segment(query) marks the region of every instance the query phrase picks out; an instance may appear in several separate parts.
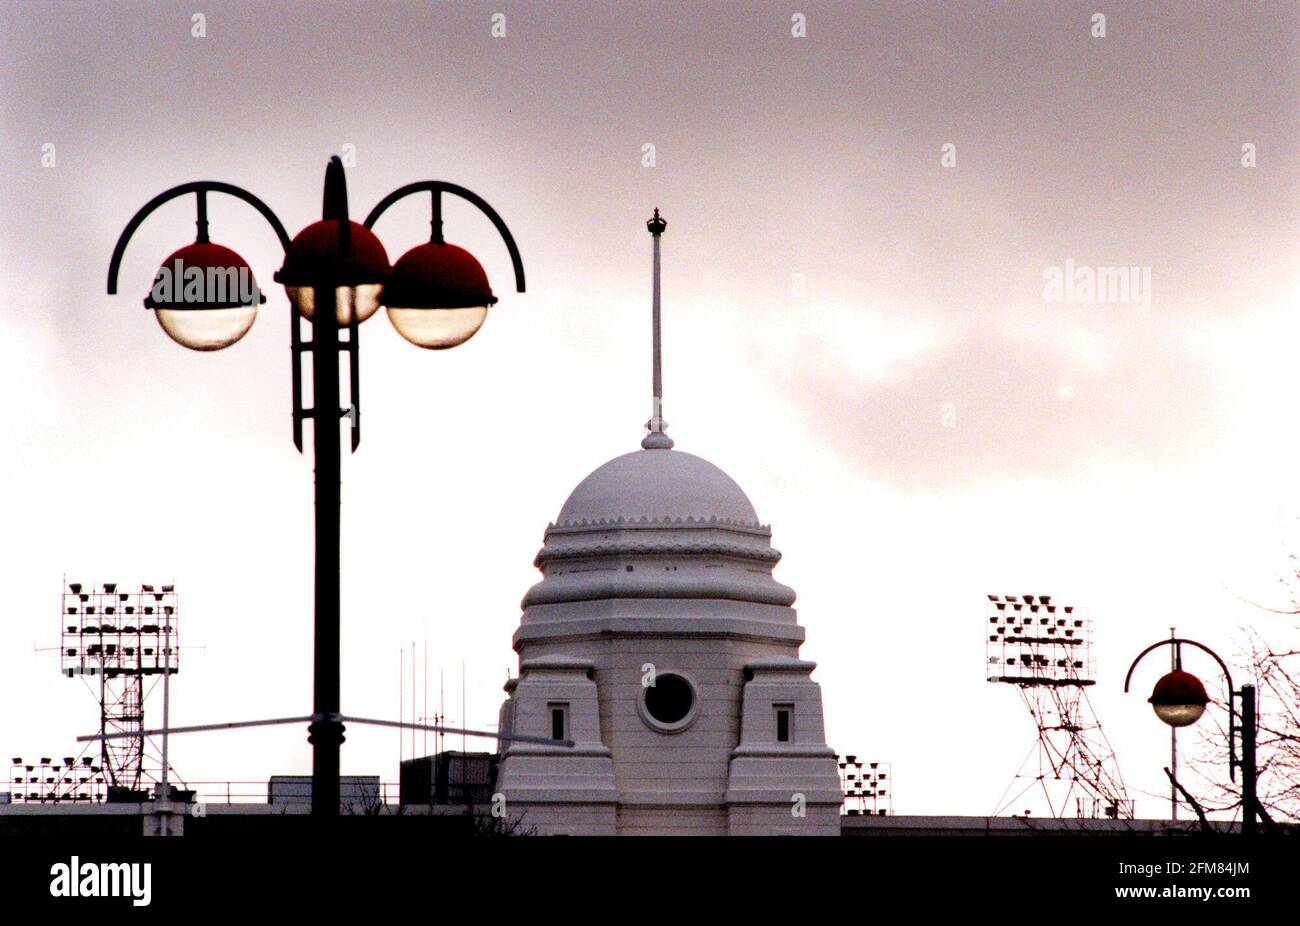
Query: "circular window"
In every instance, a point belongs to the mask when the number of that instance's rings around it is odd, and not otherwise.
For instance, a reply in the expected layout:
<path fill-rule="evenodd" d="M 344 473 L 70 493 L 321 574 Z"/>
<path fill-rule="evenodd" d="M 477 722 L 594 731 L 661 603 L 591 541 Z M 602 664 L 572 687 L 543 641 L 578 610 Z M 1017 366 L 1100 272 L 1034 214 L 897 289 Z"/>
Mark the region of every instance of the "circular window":
<path fill-rule="evenodd" d="M 697 711 L 697 699 L 695 689 L 691 682 L 679 673 L 661 672 L 655 675 L 653 684 L 642 687 L 638 706 L 643 718 L 650 726 L 662 732 L 677 732 L 686 728 L 694 721 Z"/>

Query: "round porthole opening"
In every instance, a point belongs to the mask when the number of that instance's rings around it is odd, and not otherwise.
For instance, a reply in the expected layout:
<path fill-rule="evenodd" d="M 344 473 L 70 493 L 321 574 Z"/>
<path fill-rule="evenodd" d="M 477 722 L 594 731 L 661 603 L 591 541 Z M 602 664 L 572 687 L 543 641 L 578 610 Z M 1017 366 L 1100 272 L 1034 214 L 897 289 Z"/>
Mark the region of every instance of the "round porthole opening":
<path fill-rule="evenodd" d="M 655 675 L 654 684 L 643 687 L 640 699 L 643 717 L 651 726 L 664 732 L 674 732 L 683 729 L 693 721 L 697 710 L 697 699 L 694 687 L 684 676 L 675 673 L 663 672 Z"/>

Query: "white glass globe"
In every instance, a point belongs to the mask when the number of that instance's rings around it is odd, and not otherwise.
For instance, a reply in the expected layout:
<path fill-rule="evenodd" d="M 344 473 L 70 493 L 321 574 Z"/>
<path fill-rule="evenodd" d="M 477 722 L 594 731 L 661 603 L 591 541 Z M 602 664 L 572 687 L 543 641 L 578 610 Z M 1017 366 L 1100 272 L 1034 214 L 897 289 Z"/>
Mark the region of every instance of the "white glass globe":
<path fill-rule="evenodd" d="M 258 308 L 254 305 L 215 309 L 175 309 L 157 308 L 155 312 L 160 325 L 171 339 L 182 346 L 199 351 L 209 351 L 222 349 L 238 341 L 248 332 L 256 318 Z"/>
<path fill-rule="evenodd" d="M 1193 724 L 1203 715 L 1206 705 L 1197 703 L 1171 705 L 1163 704 L 1153 704 L 1153 709 L 1159 719 L 1171 727 L 1185 727 Z"/>
<path fill-rule="evenodd" d="M 387 311 L 391 322 L 400 335 L 412 344 L 429 349 L 447 349 L 464 343 L 478 331 L 487 317 L 488 305 L 460 308 L 428 308 L 388 307 Z"/>
<path fill-rule="evenodd" d="M 335 287 L 335 296 L 336 316 L 339 326 L 349 325 L 355 310 L 358 323 L 364 322 L 374 314 L 379 307 L 383 286 L 377 283 L 345 287 Z M 285 289 L 292 305 L 306 319 L 311 320 L 315 311 L 315 288 L 310 286 L 286 286 Z"/>

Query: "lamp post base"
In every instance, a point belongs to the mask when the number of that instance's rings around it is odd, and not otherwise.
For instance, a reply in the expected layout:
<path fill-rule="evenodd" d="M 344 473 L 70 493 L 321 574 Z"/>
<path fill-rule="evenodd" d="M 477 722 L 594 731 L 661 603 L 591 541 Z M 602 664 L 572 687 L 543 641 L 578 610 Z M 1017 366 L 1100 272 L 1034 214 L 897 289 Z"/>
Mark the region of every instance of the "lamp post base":
<path fill-rule="evenodd" d="M 313 747 L 312 793 L 312 815 L 316 817 L 337 817 L 340 812 L 340 748 L 345 739 L 345 727 L 338 714 L 315 720 L 308 726 L 309 734 L 308 740 Z"/>

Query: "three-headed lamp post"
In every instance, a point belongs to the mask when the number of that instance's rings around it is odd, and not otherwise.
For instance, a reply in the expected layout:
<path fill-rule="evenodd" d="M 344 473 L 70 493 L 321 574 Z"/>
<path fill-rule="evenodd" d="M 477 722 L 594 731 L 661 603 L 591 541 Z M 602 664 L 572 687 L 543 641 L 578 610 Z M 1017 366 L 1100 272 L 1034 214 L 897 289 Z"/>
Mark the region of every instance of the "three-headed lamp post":
<path fill-rule="evenodd" d="M 163 263 L 145 302 L 171 340 L 197 351 L 219 350 L 238 341 L 249 331 L 265 298 L 240 254 L 209 239 L 207 201 L 209 194 L 229 195 L 252 206 L 272 226 L 284 250 L 284 261 L 274 280 L 284 286 L 291 307 L 293 441 L 302 452 L 302 421 L 312 418 L 315 473 L 315 545 L 314 690 L 308 737 L 313 747 L 312 814 L 323 817 L 336 817 L 340 811 L 339 755 L 345 732 L 340 707 L 340 641 L 339 558 L 341 418 L 350 418 L 351 448 L 355 452 L 360 441 L 359 326 L 384 306 L 393 325 L 405 340 L 423 348 L 446 349 L 465 342 L 477 332 L 496 300 L 481 265 L 470 253 L 443 240 L 442 197 L 446 193 L 469 201 L 491 220 L 509 250 L 518 293 L 526 289 L 522 262 L 513 237 L 495 210 L 472 191 L 437 180 L 405 185 L 382 199 L 361 224 L 350 220 L 342 160 L 334 156 L 326 169 L 322 217 L 291 240 L 280 220 L 262 200 L 235 185 L 209 181 L 187 183 L 162 192 L 137 212 L 119 236 L 110 264 L 107 291 L 116 294 L 118 272 L 127 243 L 145 218 L 170 199 L 192 194 L 196 202 L 196 241 L 172 253 Z M 410 250 L 391 267 L 384 246 L 370 228 L 396 201 L 420 192 L 431 194 L 431 240 Z M 348 354 L 350 398 L 346 407 L 340 405 L 340 353 Z M 311 353 L 311 407 L 302 405 L 302 366 L 304 353 Z M 310 337 L 303 338 L 302 321 L 310 323 Z"/>

